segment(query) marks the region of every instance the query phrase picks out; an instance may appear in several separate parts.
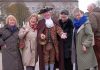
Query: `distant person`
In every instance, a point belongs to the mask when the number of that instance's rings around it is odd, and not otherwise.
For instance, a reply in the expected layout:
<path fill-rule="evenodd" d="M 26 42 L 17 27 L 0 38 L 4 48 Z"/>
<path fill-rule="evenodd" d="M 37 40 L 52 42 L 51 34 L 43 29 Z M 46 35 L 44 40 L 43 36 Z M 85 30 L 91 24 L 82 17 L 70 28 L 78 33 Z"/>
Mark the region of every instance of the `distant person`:
<path fill-rule="evenodd" d="M 71 52 L 72 40 L 73 28 L 73 24 L 72 20 L 67 16 L 69 16 L 69 12 L 66 10 L 62 10 L 60 14 L 60 16 L 59 23 L 64 32 L 67 33 L 67 37 L 68 38 L 64 39 L 61 40 L 62 44 L 63 51 L 59 51 L 64 53 L 61 55 L 60 54 L 61 58 L 63 55 L 64 59 L 63 58 L 64 62 L 64 70 L 73 70 L 73 66 L 71 60 Z M 61 43 L 60 42 L 60 44 L 61 44 Z"/>
<path fill-rule="evenodd" d="M 2 58 L 3 70 L 24 70 L 22 62 L 21 55 L 18 45 L 19 45 L 19 39 L 18 34 L 19 30 L 17 26 L 17 22 L 16 18 L 12 15 L 9 15 L 6 19 L 6 24 L 0 31 L 0 43 L 2 55 Z"/>
<path fill-rule="evenodd" d="M 98 64 L 98 69 L 100 70 L 100 8 L 98 7 L 96 7 L 96 5 L 92 3 L 93 4 L 88 5 L 87 11 L 88 10 L 89 11 L 89 15 L 90 23 L 91 23 L 94 34 L 95 42 L 94 50 L 97 58 Z"/>
<path fill-rule="evenodd" d="M 20 39 L 24 38 L 25 45 L 26 46 L 22 48 L 22 58 L 24 66 L 26 66 L 26 70 L 35 70 L 35 66 L 38 59 L 37 56 L 37 28 L 38 18 L 37 14 L 32 14 L 29 18 L 29 19 L 25 26 L 20 29 L 19 34 Z"/>
<path fill-rule="evenodd" d="M 85 14 L 80 10 L 77 8 L 76 8 L 73 13 L 74 17 L 73 23 L 74 25 L 73 37 L 72 40 L 73 38 L 72 43 L 72 56 L 73 68 L 75 68 L 75 70 L 97 70 L 97 62 L 95 54 L 93 49 L 94 43 L 94 37 L 92 29 L 89 21 L 87 17 L 87 16 L 82 15 Z"/>

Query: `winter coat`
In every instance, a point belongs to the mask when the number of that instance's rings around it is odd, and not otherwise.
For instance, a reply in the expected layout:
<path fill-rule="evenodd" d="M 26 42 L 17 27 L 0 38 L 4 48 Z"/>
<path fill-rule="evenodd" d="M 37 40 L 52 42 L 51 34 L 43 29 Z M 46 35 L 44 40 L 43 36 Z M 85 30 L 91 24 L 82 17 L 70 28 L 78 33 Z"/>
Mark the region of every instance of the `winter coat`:
<path fill-rule="evenodd" d="M 19 41 L 18 32 L 19 31 L 18 28 L 15 32 L 11 32 L 6 24 L 0 31 L 0 43 L 2 54 L 2 58 L 3 70 L 24 70 L 21 57 L 20 51 L 18 45 L 19 45 Z"/>
<path fill-rule="evenodd" d="M 64 22 L 63 23 L 61 19 L 60 18 L 59 23 L 64 32 L 67 33 L 67 39 L 62 39 L 63 45 L 63 51 L 62 51 L 64 54 L 64 58 L 71 58 L 71 52 L 72 38 L 73 28 L 73 24 L 71 20 L 72 19 L 68 19 Z"/>
<path fill-rule="evenodd" d="M 28 24 L 26 27 L 25 25 L 25 27 L 20 29 L 19 34 L 20 39 L 24 38 L 25 42 L 25 46 L 22 50 L 22 58 L 24 66 L 35 66 L 37 59 L 37 41 L 36 43 L 37 39 L 36 40 L 37 36 L 37 30 L 34 31 Z M 29 29 L 29 31 L 28 32 L 24 29 Z"/>
<path fill-rule="evenodd" d="M 89 69 L 92 67 L 93 67 L 97 66 L 97 62 L 95 54 L 93 49 L 94 41 L 94 35 L 92 31 L 91 24 L 90 26 L 89 21 L 86 21 L 85 23 L 81 25 L 79 29 L 78 28 L 77 32 L 75 32 L 75 28 L 73 31 L 74 33 L 72 33 L 76 35 L 75 36 L 73 35 L 73 36 L 72 40 L 73 38 L 72 43 L 72 62 L 75 63 L 75 61 L 76 61 L 78 69 L 78 70 L 82 70 Z M 86 53 L 83 52 L 82 48 L 83 44 L 87 49 Z"/>

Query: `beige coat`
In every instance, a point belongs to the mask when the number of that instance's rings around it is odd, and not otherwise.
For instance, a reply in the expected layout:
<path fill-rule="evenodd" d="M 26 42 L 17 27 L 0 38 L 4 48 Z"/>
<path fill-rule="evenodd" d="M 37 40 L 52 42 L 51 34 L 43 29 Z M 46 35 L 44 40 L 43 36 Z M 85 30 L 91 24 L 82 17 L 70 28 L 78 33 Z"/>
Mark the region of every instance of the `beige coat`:
<path fill-rule="evenodd" d="M 21 40 L 26 35 L 26 37 L 25 37 L 25 48 L 23 48 L 23 50 L 22 50 L 22 60 L 23 60 L 23 64 L 24 64 L 24 66 L 35 66 L 37 58 L 36 57 L 37 57 L 37 42 L 36 43 L 37 31 L 34 31 L 29 25 L 24 27 L 25 27 L 20 29 L 20 31 L 19 31 L 19 36 Z M 29 31 L 28 32 L 25 29 L 28 28 Z M 25 29 L 24 29 L 25 28 Z"/>

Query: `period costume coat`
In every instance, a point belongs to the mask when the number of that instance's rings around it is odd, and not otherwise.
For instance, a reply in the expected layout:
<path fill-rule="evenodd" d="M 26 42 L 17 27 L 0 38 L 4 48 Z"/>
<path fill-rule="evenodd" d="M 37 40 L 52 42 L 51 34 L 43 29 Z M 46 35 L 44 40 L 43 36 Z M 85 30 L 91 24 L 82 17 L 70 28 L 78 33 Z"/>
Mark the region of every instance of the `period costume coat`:
<path fill-rule="evenodd" d="M 98 62 L 98 66 L 99 70 L 100 70 L 100 7 L 99 9 L 98 7 L 94 9 L 93 12 L 89 13 L 89 18 L 92 26 L 93 32 L 94 30 L 95 43 L 94 49 Z"/>
<path fill-rule="evenodd" d="M 33 30 L 29 25 L 28 22 L 26 26 L 21 28 L 19 32 L 19 35 L 20 39 L 24 38 L 25 44 L 25 46 L 22 50 L 22 58 L 24 66 L 35 66 L 36 63 L 38 58 L 37 57 L 37 38 L 36 40 L 37 36 L 37 30 Z M 24 29 L 29 29 L 29 31 L 28 32 Z"/>
<path fill-rule="evenodd" d="M 78 30 L 77 31 L 77 32 L 75 32 L 75 29 L 74 30 L 75 33 L 73 33 L 74 35 L 73 34 L 72 48 L 73 49 L 72 52 L 72 62 L 74 63 L 76 61 L 77 66 L 76 66 L 78 69 L 79 70 L 91 69 L 89 68 L 93 67 L 97 66 L 97 62 L 95 54 L 93 49 L 94 41 L 93 39 L 94 37 L 91 27 L 91 25 L 90 25 L 88 20 L 84 23 L 86 24 L 82 24 Z M 86 53 L 85 54 L 82 50 L 82 46 L 84 45 L 87 49 Z M 73 56 L 74 54 L 74 58 Z"/>
<path fill-rule="evenodd" d="M 37 45 L 38 43 L 38 48 L 39 60 L 40 70 L 45 70 L 44 67 L 44 61 L 43 56 L 44 58 L 43 53 L 43 46 L 41 46 L 39 42 L 41 32 L 42 34 L 44 30 L 45 32 L 46 27 L 45 23 L 45 19 L 43 19 L 39 21 L 38 26 L 38 32 L 37 39 L 38 37 L 37 42 L 38 42 Z M 51 36 L 54 46 L 56 54 L 57 55 L 59 55 L 59 49 L 58 45 L 57 34 L 61 36 L 61 34 L 63 31 L 62 30 L 56 22 L 57 21 L 52 21 L 54 22 L 54 26 L 52 27 L 50 33 L 51 31 Z M 59 63 L 61 64 L 60 61 Z M 64 69 L 59 69 L 62 70 Z M 60 60 L 60 59 L 59 58 L 59 60 Z"/>
<path fill-rule="evenodd" d="M 18 45 L 19 41 L 18 32 L 19 31 L 17 27 L 15 32 L 13 32 L 10 30 L 8 25 L 5 25 L 0 31 L 0 36 L 1 34 L 0 39 L 0 43 L 2 54 L 2 60 L 3 66 L 3 70 L 24 70 L 21 57 L 20 51 L 18 46 L 20 45 Z"/>

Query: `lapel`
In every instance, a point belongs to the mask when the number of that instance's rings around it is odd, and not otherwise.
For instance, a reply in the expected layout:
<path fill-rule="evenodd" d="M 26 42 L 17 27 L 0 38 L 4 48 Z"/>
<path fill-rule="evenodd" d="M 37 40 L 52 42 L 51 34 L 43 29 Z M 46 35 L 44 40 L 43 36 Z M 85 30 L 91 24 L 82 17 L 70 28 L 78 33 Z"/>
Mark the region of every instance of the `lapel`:
<path fill-rule="evenodd" d="M 88 20 L 82 25 L 81 26 L 78 30 L 77 33 L 78 33 L 84 28 L 87 23 L 89 23 L 89 20 Z"/>
<path fill-rule="evenodd" d="M 82 25 L 81 26 L 77 31 L 78 34 L 84 27 L 84 24 Z"/>
<path fill-rule="evenodd" d="M 39 30 L 41 33 L 43 32 L 46 27 L 45 23 L 45 19 L 42 19 L 39 26 L 41 26 L 39 27 L 43 29 Z"/>

